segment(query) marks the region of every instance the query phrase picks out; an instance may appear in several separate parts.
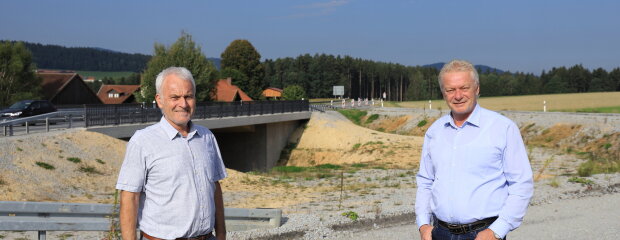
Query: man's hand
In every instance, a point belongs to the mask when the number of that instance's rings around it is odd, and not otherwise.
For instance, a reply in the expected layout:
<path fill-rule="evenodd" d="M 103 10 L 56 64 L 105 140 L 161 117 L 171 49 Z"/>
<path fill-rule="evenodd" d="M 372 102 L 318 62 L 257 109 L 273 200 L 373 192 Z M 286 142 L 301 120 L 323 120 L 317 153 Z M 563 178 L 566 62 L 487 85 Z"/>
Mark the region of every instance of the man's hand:
<path fill-rule="evenodd" d="M 497 240 L 497 238 L 495 238 L 494 232 L 490 229 L 486 229 L 478 233 L 475 239 L 476 240 Z"/>
<path fill-rule="evenodd" d="M 216 239 L 219 240 L 226 240 L 226 233 L 224 209 L 223 196 L 221 187 L 218 180 L 215 183 L 214 201 L 215 203 L 215 211 L 216 209 L 215 216 L 215 225 Z"/>
<path fill-rule="evenodd" d="M 432 226 L 428 224 L 425 224 L 421 226 L 419 230 L 420 232 L 421 240 L 432 240 L 432 232 L 433 226 Z"/>

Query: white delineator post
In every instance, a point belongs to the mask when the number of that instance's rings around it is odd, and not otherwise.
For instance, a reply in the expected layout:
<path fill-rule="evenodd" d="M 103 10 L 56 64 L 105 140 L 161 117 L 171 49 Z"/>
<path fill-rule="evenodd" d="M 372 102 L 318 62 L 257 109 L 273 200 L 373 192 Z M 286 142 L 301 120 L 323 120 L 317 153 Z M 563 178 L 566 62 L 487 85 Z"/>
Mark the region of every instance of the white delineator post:
<path fill-rule="evenodd" d="M 543 103 L 543 112 L 546 112 L 547 110 L 546 104 L 546 100 L 544 100 Z"/>
<path fill-rule="evenodd" d="M 432 103 L 430 99 L 429 102 L 429 110 L 432 110 Z"/>

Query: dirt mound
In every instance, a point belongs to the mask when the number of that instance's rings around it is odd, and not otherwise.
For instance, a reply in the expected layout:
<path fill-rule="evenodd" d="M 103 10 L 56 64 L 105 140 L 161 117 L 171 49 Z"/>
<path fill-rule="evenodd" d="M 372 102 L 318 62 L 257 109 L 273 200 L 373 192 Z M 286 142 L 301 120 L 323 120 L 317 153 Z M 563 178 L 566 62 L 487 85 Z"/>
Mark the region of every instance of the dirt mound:
<path fill-rule="evenodd" d="M 354 124 L 335 111 L 324 113 L 314 113 L 305 130 L 296 148 L 292 151 L 287 163 L 290 166 L 313 166 L 323 164 L 343 164 L 370 163 L 398 168 L 405 168 L 417 166 L 420 156 L 420 151 L 423 139 L 419 137 L 407 136 L 385 133 L 358 126 Z M 404 124 L 407 118 L 405 117 L 390 126 L 398 126 Z M 387 124 L 377 126 L 388 126 Z"/>

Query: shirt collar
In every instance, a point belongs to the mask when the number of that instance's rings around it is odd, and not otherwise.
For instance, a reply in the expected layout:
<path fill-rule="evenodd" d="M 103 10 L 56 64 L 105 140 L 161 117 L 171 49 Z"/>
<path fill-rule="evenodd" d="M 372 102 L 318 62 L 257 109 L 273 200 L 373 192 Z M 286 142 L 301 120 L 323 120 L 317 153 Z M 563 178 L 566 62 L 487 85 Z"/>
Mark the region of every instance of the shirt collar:
<path fill-rule="evenodd" d="M 479 127 L 480 123 L 480 108 L 479 104 L 476 104 L 473 111 L 463 124 L 464 127 L 467 123 L 474 126 Z M 454 123 L 454 118 L 453 120 L 452 116 L 450 112 L 445 120 L 444 126 L 451 126 L 454 128 L 458 128 Z"/>
<path fill-rule="evenodd" d="M 173 127 L 165 118 L 163 115 L 159 122 L 166 135 L 168 139 L 172 140 L 176 137 L 181 135 L 178 130 Z M 199 132 L 191 120 L 187 123 L 190 127 L 190 129 L 188 133 L 187 138 L 190 139 L 195 135 L 200 135 Z"/>

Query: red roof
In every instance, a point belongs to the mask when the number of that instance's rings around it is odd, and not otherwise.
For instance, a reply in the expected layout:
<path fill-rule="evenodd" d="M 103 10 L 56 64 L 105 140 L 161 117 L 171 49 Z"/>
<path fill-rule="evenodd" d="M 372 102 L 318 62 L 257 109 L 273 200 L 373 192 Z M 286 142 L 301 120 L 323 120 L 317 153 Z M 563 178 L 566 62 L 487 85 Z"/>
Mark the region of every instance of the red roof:
<path fill-rule="evenodd" d="M 239 100 L 248 101 L 253 101 L 248 95 L 235 85 L 232 85 L 232 81 L 231 77 L 226 79 L 221 79 L 217 81 L 216 88 L 216 93 L 214 99 L 215 101 L 219 101 L 230 102 Z"/>
<path fill-rule="evenodd" d="M 134 93 L 140 89 L 140 85 L 102 85 L 98 91 L 97 95 L 101 101 L 105 104 L 119 104 L 123 103 L 131 97 Z"/>
<path fill-rule="evenodd" d="M 46 99 L 52 99 L 73 79 L 77 77 L 81 81 L 82 81 L 81 77 L 76 73 L 72 71 L 64 71 L 42 70 L 38 70 L 37 75 L 41 77 L 42 81 L 42 87 L 44 95 Z"/>

